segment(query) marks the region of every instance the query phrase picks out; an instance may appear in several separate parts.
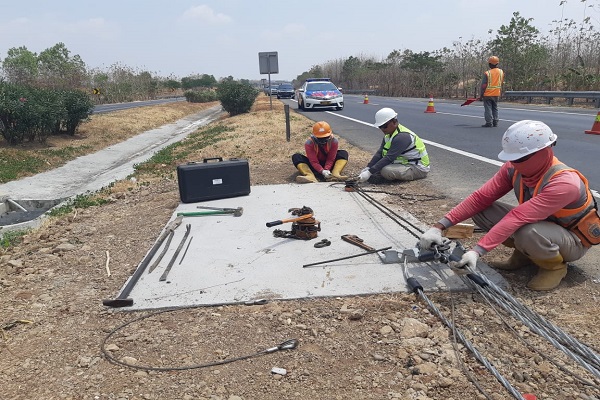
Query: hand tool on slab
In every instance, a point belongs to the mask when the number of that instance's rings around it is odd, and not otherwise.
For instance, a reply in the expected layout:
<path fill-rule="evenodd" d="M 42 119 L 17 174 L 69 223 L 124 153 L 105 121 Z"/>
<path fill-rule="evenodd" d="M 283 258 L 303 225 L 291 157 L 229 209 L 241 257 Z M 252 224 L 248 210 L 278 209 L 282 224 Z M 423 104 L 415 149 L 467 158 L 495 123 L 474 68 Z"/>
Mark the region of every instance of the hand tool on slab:
<path fill-rule="evenodd" d="M 208 211 L 183 212 L 176 213 L 179 216 L 187 216 L 185 217 L 194 216 L 217 215 L 230 214 L 234 216 L 234 217 L 238 217 L 242 216 L 243 212 L 243 207 L 233 208 L 226 208 L 206 207 L 199 206 L 196 208 L 207 209 Z"/>
<path fill-rule="evenodd" d="M 355 235 L 350 234 L 346 234 L 341 236 L 341 239 L 347 242 L 359 247 L 368 251 L 373 251 L 374 249 L 373 247 L 366 245 L 362 239 Z"/>
<path fill-rule="evenodd" d="M 353 255 L 334 259 L 307 264 L 303 265 L 303 268 L 311 267 L 320 265 L 333 262 L 362 256 L 388 250 L 392 248 L 391 246 L 383 248 L 370 250 L 371 251 L 366 251 L 363 253 Z"/>
<path fill-rule="evenodd" d="M 148 269 L 148 273 L 150 273 L 157 267 L 164 256 L 168 250 L 170 246 L 172 239 L 174 235 L 174 231 L 171 231 L 165 244 L 162 251 L 161 252 L 154 262 L 152 263 Z"/>
<path fill-rule="evenodd" d="M 128 296 L 150 262 L 166 238 L 173 231 L 182 223 L 183 217 L 177 217 L 167 225 L 153 246 L 144 258 L 119 295 L 114 299 L 103 299 L 103 305 L 111 307 L 127 307 L 133 305 L 133 299 L 127 297 Z"/>
<path fill-rule="evenodd" d="M 265 223 L 267 227 L 270 227 L 275 226 L 290 222 L 295 222 L 311 218 L 313 217 L 313 214 L 306 214 L 299 217 L 279 220 L 274 221 Z"/>
<path fill-rule="evenodd" d="M 159 279 L 159 281 L 166 281 L 168 275 L 177 257 L 188 237 L 190 233 L 191 229 L 191 224 L 187 224 L 186 227 L 186 232 L 179 245 L 172 257 L 169 263 L 165 269 L 165 270 Z"/>

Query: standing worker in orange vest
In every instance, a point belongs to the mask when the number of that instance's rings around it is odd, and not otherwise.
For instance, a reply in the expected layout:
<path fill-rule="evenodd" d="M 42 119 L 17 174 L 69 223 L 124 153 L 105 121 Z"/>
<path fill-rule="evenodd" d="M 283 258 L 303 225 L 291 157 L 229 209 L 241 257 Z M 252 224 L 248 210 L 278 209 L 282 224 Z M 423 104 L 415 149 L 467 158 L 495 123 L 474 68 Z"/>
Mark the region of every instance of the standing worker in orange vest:
<path fill-rule="evenodd" d="M 484 73 L 481 85 L 481 96 L 479 100 L 484 102 L 484 112 L 485 124 L 481 127 L 496 127 L 498 124 L 498 103 L 501 93 L 502 85 L 504 82 L 504 73 L 502 69 L 498 68 L 499 60 L 498 56 L 491 56 L 488 60 L 489 70 Z"/>

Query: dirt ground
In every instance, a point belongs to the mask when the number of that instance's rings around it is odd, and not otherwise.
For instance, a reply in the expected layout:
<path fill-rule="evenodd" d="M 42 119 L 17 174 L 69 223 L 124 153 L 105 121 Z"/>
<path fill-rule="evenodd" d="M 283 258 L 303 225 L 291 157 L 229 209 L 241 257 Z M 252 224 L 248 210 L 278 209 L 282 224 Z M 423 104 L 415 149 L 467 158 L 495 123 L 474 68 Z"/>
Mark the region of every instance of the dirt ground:
<path fill-rule="evenodd" d="M 0 333 L 0 399 L 9 399 L 230 400 L 279 399 L 497 399 L 514 398 L 453 334 L 424 301 L 412 294 L 400 292 L 369 296 L 272 301 L 266 304 L 195 308 L 136 313 L 104 308 L 101 300 L 114 297 L 150 248 L 180 202 L 175 173 L 176 164 L 215 156 L 249 158 L 252 185 L 290 183 L 296 177 L 289 156 L 301 148 L 313 123 L 302 116 L 291 112 L 291 141 L 286 142 L 283 103 L 273 100 L 273 111 L 263 95 L 251 113 L 218 121 L 226 129 L 206 147 L 196 146 L 203 134 L 184 140 L 176 161 L 147 168 L 132 179 L 117 182 L 101 194 L 110 202 L 46 220 L 40 228 L 25 235 L 22 243 L 0 252 Z M 520 322 L 492 306 L 478 293 L 426 293 L 430 300 L 457 329 L 519 393 L 534 393 L 538 399 L 600 399 L 599 380 Z M 598 283 L 572 270 L 558 289 L 550 293 L 533 293 L 524 287 L 534 270 L 503 273 L 511 285 L 509 293 L 526 306 L 590 347 L 599 348 Z M 424 180 L 416 183 L 364 187 L 369 190 L 388 192 L 386 202 L 392 208 L 408 211 L 425 223 L 433 223 L 456 203 Z M 342 148 L 350 150 L 349 175 L 358 173 L 371 156 L 347 144 L 342 138 Z M 289 338 L 299 341 L 295 349 L 273 350 Z M 489 260 L 509 254 L 499 248 L 487 256 Z M 130 114 L 137 120 L 152 107 Z M 271 372 L 273 367 L 286 369 L 286 375 Z M 89 129 L 79 142 L 95 136 Z M 478 235 L 464 242 L 467 246 L 477 241 Z"/>

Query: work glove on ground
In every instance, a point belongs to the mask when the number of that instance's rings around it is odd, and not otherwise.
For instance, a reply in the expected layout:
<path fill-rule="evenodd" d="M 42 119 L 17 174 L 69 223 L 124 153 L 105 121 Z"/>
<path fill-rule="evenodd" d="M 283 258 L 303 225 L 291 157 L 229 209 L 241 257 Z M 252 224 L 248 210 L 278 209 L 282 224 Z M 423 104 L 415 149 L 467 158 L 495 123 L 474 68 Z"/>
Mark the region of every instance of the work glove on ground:
<path fill-rule="evenodd" d="M 439 245 L 443 244 L 444 240 L 442 236 L 442 230 L 436 227 L 432 227 L 425 231 L 419 239 L 419 244 L 421 249 L 426 250 L 430 249 L 433 244 Z"/>
<path fill-rule="evenodd" d="M 471 268 L 475 268 L 480 255 L 476 251 L 470 250 L 463 254 L 461 259 L 458 261 L 452 261 L 447 264 L 452 268 L 463 268 L 467 266 Z"/>
<path fill-rule="evenodd" d="M 361 182 L 366 182 L 371 176 L 372 175 L 368 168 L 366 168 L 362 170 L 358 177 L 358 181 Z"/>
<path fill-rule="evenodd" d="M 323 169 L 322 174 L 325 179 L 327 179 L 331 178 L 331 172 L 328 170 L 324 170 Z"/>

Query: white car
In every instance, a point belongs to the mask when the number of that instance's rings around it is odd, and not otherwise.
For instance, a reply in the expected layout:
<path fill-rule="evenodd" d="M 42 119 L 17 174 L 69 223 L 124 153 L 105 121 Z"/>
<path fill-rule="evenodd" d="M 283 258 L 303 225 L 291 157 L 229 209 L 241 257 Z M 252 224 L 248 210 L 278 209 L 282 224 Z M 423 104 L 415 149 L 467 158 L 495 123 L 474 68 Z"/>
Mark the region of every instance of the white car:
<path fill-rule="evenodd" d="M 296 96 L 298 103 L 298 109 L 304 110 L 322 108 L 334 108 L 337 110 L 343 110 L 344 104 L 343 95 L 339 88 L 332 83 L 329 78 L 311 78 L 306 80 L 300 89 L 298 89 Z"/>

